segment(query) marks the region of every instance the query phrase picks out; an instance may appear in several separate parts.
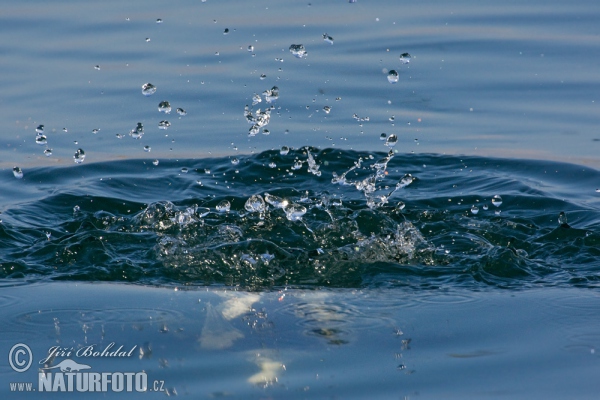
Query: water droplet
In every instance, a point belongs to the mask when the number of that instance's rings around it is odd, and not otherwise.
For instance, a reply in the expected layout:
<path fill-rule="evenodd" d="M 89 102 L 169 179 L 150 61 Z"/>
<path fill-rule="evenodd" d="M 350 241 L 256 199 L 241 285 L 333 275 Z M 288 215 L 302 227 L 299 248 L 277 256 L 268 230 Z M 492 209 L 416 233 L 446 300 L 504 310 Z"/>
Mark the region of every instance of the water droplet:
<path fill-rule="evenodd" d="M 403 188 L 409 185 L 414 182 L 415 178 L 410 174 L 405 174 L 397 184 L 396 186 L 398 189 Z"/>
<path fill-rule="evenodd" d="M 39 125 L 36 129 L 36 133 L 41 134 L 45 133 L 44 132 L 44 125 Z"/>
<path fill-rule="evenodd" d="M 157 25 L 158 24 L 159 24 L 163 22 L 163 20 L 159 18 L 156 20 Z"/>
<path fill-rule="evenodd" d="M 98 128 L 92 130 L 93 135 L 94 134 L 97 134 L 100 130 L 101 129 L 96 129 Z"/>
<path fill-rule="evenodd" d="M 410 61 L 412 57 L 411 56 L 409 53 L 402 53 L 399 58 L 400 58 L 400 62 L 403 64 L 408 64 Z"/>
<path fill-rule="evenodd" d="M 298 204 L 289 204 L 288 206 L 284 208 L 285 213 L 288 220 L 293 221 L 298 221 L 302 219 L 302 217 L 307 211 L 306 207 L 303 206 Z"/>
<path fill-rule="evenodd" d="M 491 201 L 494 206 L 497 207 L 501 206 L 502 204 L 502 200 L 501 196 L 497 195 L 494 195 Z"/>
<path fill-rule="evenodd" d="M 389 82 L 390 83 L 394 84 L 398 82 L 399 80 L 399 76 L 397 72 L 398 71 L 392 70 L 390 71 L 389 72 L 387 78 Z"/>
<path fill-rule="evenodd" d="M 302 168 L 302 163 L 303 165 L 302 161 L 297 160 L 291 168 L 293 170 L 298 170 Z"/>
<path fill-rule="evenodd" d="M 46 145 L 47 143 L 47 138 L 45 135 L 41 134 L 38 133 L 36 136 L 36 143 L 40 145 Z"/>
<path fill-rule="evenodd" d="M 402 211 L 405 207 L 405 203 L 401 201 L 397 203 L 396 207 L 396 211 Z"/>
<path fill-rule="evenodd" d="M 271 168 L 276 168 L 277 166 L 275 162 L 271 162 L 267 165 Z"/>
<path fill-rule="evenodd" d="M 331 107 L 329 106 L 325 106 L 324 105 L 323 110 L 326 114 L 329 114 L 331 111 Z"/>
<path fill-rule="evenodd" d="M 171 106 L 169 102 L 167 101 L 163 101 L 159 103 L 158 107 L 158 111 L 161 112 L 168 114 L 171 112 Z"/>
<path fill-rule="evenodd" d="M 380 140 L 384 141 L 385 139 L 386 141 L 387 135 L 386 133 L 385 133 L 381 133 L 380 138 Z"/>
<path fill-rule="evenodd" d="M 52 149 L 48 148 L 44 150 L 44 155 L 46 155 L 48 157 L 52 155 Z"/>
<path fill-rule="evenodd" d="M 262 196 L 258 195 L 252 195 L 246 202 L 244 206 L 245 209 L 250 212 L 256 212 L 263 213 L 266 207 L 265 202 Z"/>
<path fill-rule="evenodd" d="M 97 65 L 93 68 L 96 70 L 100 70 L 101 69 L 99 65 Z"/>
<path fill-rule="evenodd" d="M 302 58 L 307 56 L 307 52 L 304 46 L 301 44 L 295 45 L 297 44 L 294 44 L 290 45 L 289 50 L 293 56 L 294 55 L 297 58 Z"/>
<path fill-rule="evenodd" d="M 478 215 L 479 209 L 477 206 L 473 205 L 470 210 L 472 214 L 476 215 L 477 213 Z"/>
<path fill-rule="evenodd" d="M 389 147 L 392 147 L 396 145 L 398 141 L 398 139 L 396 135 L 393 134 L 386 138 L 385 145 Z"/>
<path fill-rule="evenodd" d="M 63 128 L 63 132 L 67 133 L 68 132 L 67 128 Z"/>
<path fill-rule="evenodd" d="M 280 154 L 283 155 L 287 155 L 289 153 L 290 149 L 288 146 L 282 146 L 280 150 Z"/>
<path fill-rule="evenodd" d="M 151 151 L 151 147 L 147 145 L 145 147 L 144 145 L 144 150 L 145 152 L 149 152 Z"/>
<path fill-rule="evenodd" d="M 271 103 L 278 99 L 279 97 L 279 89 L 277 86 L 273 86 L 270 90 L 267 90 L 263 92 L 264 97 L 265 95 L 265 100 L 267 103 Z"/>
<path fill-rule="evenodd" d="M 142 94 L 145 96 L 150 96 L 154 94 L 156 92 L 157 88 L 153 84 L 149 83 L 146 83 L 142 85 Z"/>
<path fill-rule="evenodd" d="M 210 174 L 211 172 L 212 171 L 208 168 L 205 168 L 204 170 L 205 174 Z"/>
<path fill-rule="evenodd" d="M 223 33 L 225 35 L 227 35 L 229 33 L 229 29 L 227 28 L 226 28 Z"/>
<path fill-rule="evenodd" d="M 170 122 L 166 120 L 163 120 L 158 123 L 158 128 L 162 130 L 166 130 L 167 129 L 171 126 Z"/>
<path fill-rule="evenodd" d="M 263 74 L 261 74 L 260 77 L 261 81 L 262 80 L 266 79 L 267 75 Z"/>
<path fill-rule="evenodd" d="M 558 224 L 562 227 L 569 227 L 568 223 L 567 222 L 567 218 L 565 213 L 561 211 L 559 214 L 558 219 Z"/>
<path fill-rule="evenodd" d="M 181 167 L 181 173 L 188 173 L 189 169 L 187 167 L 183 167 L 182 169 Z"/>
<path fill-rule="evenodd" d="M 269 130 L 265 128 L 264 130 L 263 128 L 262 134 L 265 135 L 269 135 L 270 133 L 270 131 Z"/>
<path fill-rule="evenodd" d="M 483 210 L 488 210 L 488 208 L 489 208 L 487 204 L 486 204 L 482 206 Z"/>
<path fill-rule="evenodd" d="M 217 204 L 216 209 L 217 211 L 222 213 L 231 211 L 230 210 L 231 205 L 230 202 L 227 200 L 223 200 Z"/>
<path fill-rule="evenodd" d="M 75 163 L 79 164 L 83 162 L 85 158 L 85 151 L 84 153 L 83 149 L 79 148 L 75 153 L 73 157 Z"/>
<path fill-rule="evenodd" d="M 234 157 L 234 158 L 231 159 L 231 163 L 234 165 L 238 165 L 240 161 L 239 160 L 239 159 Z"/>
<path fill-rule="evenodd" d="M 268 193 L 265 193 L 265 201 L 273 206 L 273 207 L 282 209 L 286 207 L 289 203 L 288 201 L 280 197 L 272 195 Z"/>
<path fill-rule="evenodd" d="M 151 39 L 147 37 L 145 40 L 146 42 L 150 42 L 151 40 Z"/>
<path fill-rule="evenodd" d="M 15 177 L 15 178 L 19 179 L 23 178 L 23 172 L 21 168 L 16 166 L 14 167 L 13 168 L 13 174 Z"/>
<path fill-rule="evenodd" d="M 187 114 L 186 110 L 185 110 L 182 108 L 177 108 L 176 111 L 178 115 L 182 116 L 186 116 Z"/>
<path fill-rule="evenodd" d="M 253 106 L 261 102 L 262 102 L 262 98 L 257 94 L 255 93 L 252 98 L 252 104 Z"/>
<path fill-rule="evenodd" d="M 157 159 L 152 162 L 154 164 L 152 165 L 158 166 L 159 164 L 159 160 Z"/>
<path fill-rule="evenodd" d="M 135 139 L 139 139 L 143 136 L 144 132 L 143 124 L 140 122 L 138 122 L 136 128 L 130 131 L 130 136 Z"/>
<path fill-rule="evenodd" d="M 76 205 L 73 208 L 73 212 L 76 213 L 78 213 L 80 210 L 80 206 Z"/>
<path fill-rule="evenodd" d="M 326 33 L 324 33 L 323 36 L 323 40 L 328 43 L 332 44 L 334 43 L 334 39 Z"/>

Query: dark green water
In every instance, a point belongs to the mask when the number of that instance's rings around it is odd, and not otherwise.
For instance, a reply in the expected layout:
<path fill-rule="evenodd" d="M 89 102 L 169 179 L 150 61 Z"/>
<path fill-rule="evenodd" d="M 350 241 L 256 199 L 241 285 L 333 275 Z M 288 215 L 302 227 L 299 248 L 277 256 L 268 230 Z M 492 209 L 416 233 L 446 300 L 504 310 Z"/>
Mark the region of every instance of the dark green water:
<path fill-rule="evenodd" d="M 0 276 L 6 280 L 48 281 L 53 280 L 125 282 L 150 285 L 226 285 L 255 290 L 289 287 L 375 288 L 386 287 L 481 289 L 486 287 L 513 288 L 548 286 L 597 288 L 600 275 L 600 194 L 595 190 L 600 182 L 600 173 L 594 169 L 561 163 L 445 156 L 374 153 L 304 148 L 282 155 L 276 150 L 240 157 L 236 165 L 231 158 L 188 160 L 161 160 L 158 165 L 142 160 L 85 164 L 64 168 L 38 168 L 25 171 L 23 179 L 16 179 L 5 169 L 1 183 L 3 205 L 0 229 Z M 246 202 L 254 195 L 262 197 L 254 210 Z M 230 202 L 230 211 L 217 211 L 220 202 Z M 502 205 L 495 206 L 491 199 L 501 195 Z M 291 216 L 293 204 L 304 215 Z M 565 213 L 567 224 L 559 224 L 559 213 Z M 288 202 L 278 207 L 270 197 Z"/>

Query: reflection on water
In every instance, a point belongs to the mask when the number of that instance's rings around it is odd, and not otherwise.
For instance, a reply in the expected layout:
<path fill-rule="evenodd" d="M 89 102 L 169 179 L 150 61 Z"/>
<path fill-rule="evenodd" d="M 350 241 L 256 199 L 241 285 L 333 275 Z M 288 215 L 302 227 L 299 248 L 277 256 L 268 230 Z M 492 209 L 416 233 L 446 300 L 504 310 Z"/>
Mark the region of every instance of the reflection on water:
<path fill-rule="evenodd" d="M 420 396 L 438 398 L 449 392 L 457 396 L 504 391 L 516 395 L 545 392 L 548 398 L 555 398 L 551 390 L 569 391 L 575 398 L 588 397 L 597 388 L 593 376 L 598 357 L 597 317 L 583 320 L 572 314 L 573 307 L 598 308 L 598 295 L 573 289 L 549 289 L 520 292 L 489 291 L 484 293 L 465 291 L 450 292 L 446 299 L 436 295 L 437 291 L 408 293 L 401 289 L 368 290 L 293 290 L 253 293 L 219 290 L 173 290 L 127 286 L 76 284 L 69 283 L 8 288 L 4 291 L 14 300 L 1 311 L 6 333 L 1 340 L 6 349 L 16 340 L 27 340 L 36 362 L 47 357 L 49 349 L 56 345 L 69 349 L 119 347 L 136 350 L 132 356 L 118 359 L 70 357 L 76 362 L 90 366 L 92 371 L 145 371 L 150 379 L 163 381 L 167 392 L 203 397 L 224 394 L 246 398 L 305 398 L 374 396 L 380 398 Z M 537 377 L 553 377 L 553 388 L 540 388 L 538 379 L 527 378 L 533 367 Z M 0 374 L 3 385 L 15 380 L 15 371 L 4 369 Z M 76 307 L 64 308 L 63 296 L 79 299 Z M 57 354 L 47 365 L 56 365 L 68 357 Z M 36 378 L 37 368 L 21 374 L 23 379 Z M 43 297 L 45 305 L 38 316 L 36 301 Z M 443 385 L 431 384 L 439 379 L 442 370 L 447 378 Z M 436 297 L 435 303 L 421 300 L 431 295 Z M 102 300 L 104 310 L 97 309 L 98 298 Z M 561 374 L 556 375 L 556 365 L 561 365 Z M 131 393 L 141 398 L 149 393 Z M 536 361 L 541 358 L 548 361 L 542 365 Z M 511 364 L 511 372 L 506 371 L 506 363 Z"/>

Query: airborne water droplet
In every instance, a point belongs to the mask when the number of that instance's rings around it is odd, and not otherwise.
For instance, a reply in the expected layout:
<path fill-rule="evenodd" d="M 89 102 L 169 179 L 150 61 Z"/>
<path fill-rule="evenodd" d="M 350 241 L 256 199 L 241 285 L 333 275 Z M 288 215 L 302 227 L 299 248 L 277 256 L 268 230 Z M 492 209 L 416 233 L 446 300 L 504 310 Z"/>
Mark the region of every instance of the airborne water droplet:
<path fill-rule="evenodd" d="M 155 166 L 159 165 L 159 160 L 157 159 L 152 162 L 154 166 L 155 164 Z"/>
<path fill-rule="evenodd" d="M 400 55 L 400 62 L 403 64 L 408 64 L 410 61 L 412 57 L 411 56 L 409 53 L 404 53 Z"/>
<path fill-rule="evenodd" d="M 167 101 L 163 101 L 159 103 L 158 107 L 158 111 L 160 112 L 164 112 L 165 114 L 169 114 L 171 111 L 171 106 L 169 102 Z"/>
<path fill-rule="evenodd" d="M 295 45 L 297 44 L 294 44 L 290 45 L 289 50 L 293 56 L 294 55 L 297 58 L 302 58 L 307 56 L 307 52 L 304 46 L 301 44 Z"/>
<path fill-rule="evenodd" d="M 149 83 L 146 83 L 142 85 L 142 94 L 145 96 L 150 96 L 154 94 L 156 92 L 157 88 L 153 84 Z"/>
<path fill-rule="evenodd" d="M 562 227 L 569 227 L 568 223 L 567 222 L 567 218 L 565 213 L 561 211 L 559 214 L 558 219 L 558 224 Z"/>
<path fill-rule="evenodd" d="M 48 157 L 52 155 L 52 149 L 48 149 L 50 148 L 44 150 L 44 154 Z"/>
<path fill-rule="evenodd" d="M 323 34 L 323 39 L 324 41 L 333 45 L 334 41 L 334 39 L 326 33 Z"/>
<path fill-rule="evenodd" d="M 44 133 L 44 125 L 39 125 L 36 129 L 36 133 L 40 134 Z"/>
<path fill-rule="evenodd" d="M 171 125 L 169 121 L 165 120 L 161 121 L 158 124 L 159 129 L 164 130 L 168 129 Z"/>
<path fill-rule="evenodd" d="M 83 162 L 85 158 L 85 151 L 84 153 L 83 149 L 79 148 L 75 153 L 73 157 L 75 163 L 79 164 Z"/>
<path fill-rule="evenodd" d="M 331 110 L 331 107 L 329 106 L 324 106 L 323 109 L 326 114 L 329 114 Z"/>
<path fill-rule="evenodd" d="M 396 135 L 392 134 L 387 139 L 385 143 L 386 146 L 391 147 L 395 146 L 397 143 L 398 139 Z"/>
<path fill-rule="evenodd" d="M 399 80 L 399 76 L 397 72 L 398 71 L 392 70 L 390 71 L 389 72 L 387 78 L 389 82 L 393 84 L 398 82 Z"/>
<path fill-rule="evenodd" d="M 187 114 L 187 112 L 182 108 L 177 108 L 176 110 L 177 114 L 179 114 L 181 116 L 186 116 Z"/>
<path fill-rule="evenodd" d="M 46 145 L 47 143 L 47 138 L 45 135 L 41 134 L 38 133 L 36 136 L 36 143 L 40 145 Z"/>
<path fill-rule="evenodd" d="M 233 165 L 238 165 L 239 163 L 239 159 L 234 157 L 234 158 L 231 159 L 232 166 Z"/>
<path fill-rule="evenodd" d="M 144 132 L 143 124 L 140 122 L 139 124 L 138 122 L 136 128 L 130 131 L 130 133 L 131 137 L 135 139 L 139 139 L 143 136 Z"/>
<path fill-rule="evenodd" d="M 144 145 L 144 150 L 145 152 L 149 152 L 151 151 L 151 147 L 147 145 L 145 147 Z"/>
<path fill-rule="evenodd" d="M 15 177 L 15 178 L 19 179 L 23 178 L 23 172 L 21 168 L 16 166 L 14 167 L 13 168 L 13 173 Z"/>
<path fill-rule="evenodd" d="M 473 205 L 470 210 L 472 214 L 476 215 L 477 213 L 478 215 L 479 209 L 477 206 Z"/>
<path fill-rule="evenodd" d="M 283 155 L 287 155 L 289 153 L 290 149 L 288 146 L 282 146 L 280 150 L 280 154 Z"/>
<path fill-rule="evenodd" d="M 216 209 L 217 211 L 222 213 L 227 212 L 231 211 L 230 210 L 231 205 L 229 201 L 225 200 L 222 200 L 218 205 L 217 203 Z"/>
<path fill-rule="evenodd" d="M 502 204 L 502 200 L 501 196 L 497 195 L 494 195 L 491 201 L 494 206 L 497 207 L 501 206 Z"/>

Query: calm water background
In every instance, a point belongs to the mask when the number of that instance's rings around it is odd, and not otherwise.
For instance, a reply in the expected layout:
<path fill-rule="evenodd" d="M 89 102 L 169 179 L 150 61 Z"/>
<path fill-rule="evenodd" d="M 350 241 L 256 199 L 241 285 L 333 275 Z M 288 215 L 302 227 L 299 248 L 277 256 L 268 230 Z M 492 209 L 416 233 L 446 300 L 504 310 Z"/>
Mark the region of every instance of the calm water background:
<path fill-rule="evenodd" d="M 126 360 L 84 359 L 96 371 L 147 371 L 150 379 L 165 380 L 166 393 L 205 398 L 596 398 L 598 393 L 600 238 L 599 78 L 600 6 L 597 2 L 490 2 L 294 1 L 198 2 L 3 2 L 0 15 L 0 119 L 0 301 L 3 324 L 0 352 L 6 354 L 19 340 L 32 346 L 35 365 L 52 346 L 121 345 L 142 349 Z M 261 213 L 248 209 L 247 199 L 268 192 L 306 210 L 300 220 L 270 202 Z M 20 375 L 4 363 L 0 365 L 0 391 L 8 393 L 10 382 L 37 382 L 37 366 Z M 251 137 L 244 107 L 255 114 L 272 106 L 269 123 Z M 252 105 L 253 96 L 278 86 L 279 99 Z M 302 43 L 309 56 L 296 59 L 287 48 Z M 391 155 L 380 135 L 399 137 Z M 47 145 L 36 144 L 36 127 L 43 124 Z M 156 93 L 146 97 L 140 92 L 147 81 L 158 87 Z M 156 109 L 166 99 L 174 110 L 166 115 Z M 81 147 L 86 161 L 75 165 L 72 155 Z M 145 133 L 137 140 L 129 134 L 141 122 Z M 388 83 L 388 71 L 397 70 L 399 83 Z M 223 200 L 231 203 L 228 213 L 216 210 Z M 13 177 L 13 166 L 22 167 L 23 179 Z M 405 51 L 413 56 L 407 65 L 398 58 Z M 160 120 L 170 120 L 169 130 L 158 129 Z M 501 206 L 492 204 L 494 194 L 503 197 Z"/>

